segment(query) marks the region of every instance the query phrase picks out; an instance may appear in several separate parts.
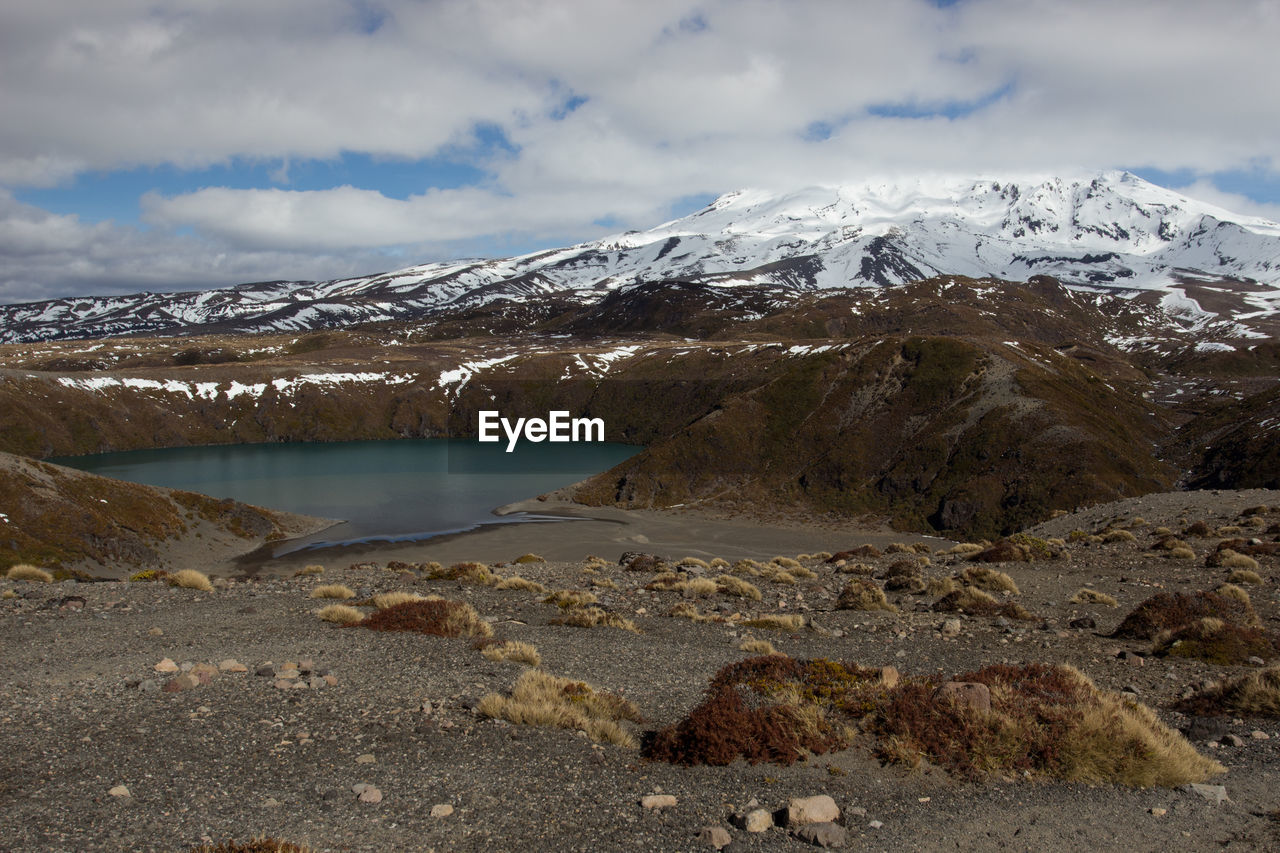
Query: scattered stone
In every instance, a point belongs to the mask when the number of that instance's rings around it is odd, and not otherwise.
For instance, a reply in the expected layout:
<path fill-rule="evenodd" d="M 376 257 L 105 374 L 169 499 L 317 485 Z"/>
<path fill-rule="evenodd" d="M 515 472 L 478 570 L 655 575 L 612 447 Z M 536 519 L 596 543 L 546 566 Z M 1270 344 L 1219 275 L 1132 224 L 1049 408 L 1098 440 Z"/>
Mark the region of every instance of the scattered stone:
<path fill-rule="evenodd" d="M 275 667 L 269 663 L 258 667 L 254 672 L 255 676 L 264 677 L 274 677 L 275 673 Z"/>
<path fill-rule="evenodd" d="M 370 785 L 359 792 L 358 797 L 359 802 L 370 804 L 376 804 L 381 802 L 383 798 L 381 791 L 377 788 Z"/>
<path fill-rule="evenodd" d="M 1221 804 L 1227 802 L 1228 798 L 1225 787 L 1221 785 L 1210 785 L 1195 783 L 1191 783 L 1182 787 L 1182 790 L 1195 794 L 1215 804 Z"/>
<path fill-rule="evenodd" d="M 444 804 L 437 804 L 433 805 L 430 811 L 431 818 L 443 818 L 451 816 L 455 810 L 451 804 Z"/>
<path fill-rule="evenodd" d="M 337 686 L 338 680 L 335 676 L 331 675 L 324 675 L 323 679 L 328 686 Z"/>
<path fill-rule="evenodd" d="M 893 666 L 885 666 L 880 668 L 880 676 L 883 686 L 887 689 L 893 689 L 900 683 L 900 672 Z"/>
<path fill-rule="evenodd" d="M 877 820 L 873 820 L 869 822 L 868 826 L 873 829 L 877 830 L 883 827 L 883 822 Z"/>
<path fill-rule="evenodd" d="M 1224 746 L 1237 747 L 1242 747 L 1244 744 L 1244 740 L 1237 735 L 1228 733 L 1219 739 L 1219 743 Z"/>
<path fill-rule="evenodd" d="M 160 692 L 160 684 L 154 679 L 146 679 L 139 682 L 138 689 L 144 693 L 153 693 Z"/>
<path fill-rule="evenodd" d="M 934 694 L 935 702 L 949 701 L 960 707 L 967 707 L 983 712 L 989 712 L 991 708 L 990 688 L 985 684 L 974 682 L 946 682 L 937 689 Z"/>
<path fill-rule="evenodd" d="M 357 783 L 352 786 L 351 790 L 354 794 L 358 795 L 371 786 L 367 783 L 360 782 L 362 783 Z"/>
<path fill-rule="evenodd" d="M 181 692 L 192 689 L 200 685 L 200 679 L 190 673 L 183 673 L 165 683 L 163 687 L 163 691 L 168 693 Z"/>
<path fill-rule="evenodd" d="M 280 807 L 281 803 L 273 797 L 269 797 L 263 802 L 262 806 L 265 808 L 275 808 Z"/>
<path fill-rule="evenodd" d="M 291 680 L 299 678 L 301 673 L 297 667 L 281 667 L 276 669 L 275 674 L 278 679 L 287 679 Z"/>
<path fill-rule="evenodd" d="M 815 795 L 817 796 L 791 798 L 786 809 L 787 826 L 797 826 L 806 824 L 831 822 L 836 820 L 840 814 L 840 810 L 830 795 Z"/>
<path fill-rule="evenodd" d="M 677 801 L 673 795 L 661 794 L 655 794 L 642 797 L 639 804 L 646 809 L 655 810 L 675 806 Z"/>
<path fill-rule="evenodd" d="M 833 822 L 810 823 L 792 832 L 796 838 L 814 845 L 825 848 L 841 847 L 845 845 L 847 838 L 846 830 L 841 826 Z"/>
<path fill-rule="evenodd" d="M 281 679 L 275 680 L 274 687 L 278 689 L 288 689 L 293 686 L 293 682 L 287 679 Z"/>
<path fill-rule="evenodd" d="M 1258 740 L 1268 740 L 1269 736 L 1267 733 L 1260 730 L 1254 730 L 1251 734 L 1251 738 Z"/>
<path fill-rule="evenodd" d="M 699 843 L 705 846 L 709 846 L 719 850 L 727 846 L 732 842 L 732 838 L 727 830 L 719 826 L 706 826 L 701 829 L 698 836 Z"/>
<path fill-rule="evenodd" d="M 944 620 L 940 629 L 941 635 L 946 638 L 954 638 L 960 636 L 962 629 L 962 624 L 959 618 L 951 617 Z"/>
<path fill-rule="evenodd" d="M 247 673 L 247 667 L 243 664 L 234 659 L 226 659 L 218 663 L 218 669 L 223 672 L 232 673 Z"/>
<path fill-rule="evenodd" d="M 310 689 L 319 689 L 325 687 L 328 683 L 324 678 L 317 676 L 313 676 L 308 680 L 307 684 Z"/>
<path fill-rule="evenodd" d="M 218 669 L 210 664 L 200 663 L 195 665 L 187 672 L 191 675 L 197 678 L 201 684 L 209 684 L 218 674 Z"/>
<path fill-rule="evenodd" d="M 1256 656 L 1250 656 L 1248 659 L 1248 663 L 1253 666 L 1263 666 L 1267 663 L 1263 658 Z"/>
<path fill-rule="evenodd" d="M 113 797 L 122 798 L 131 798 L 131 791 L 124 785 L 118 785 L 109 789 L 108 794 Z"/>
<path fill-rule="evenodd" d="M 740 818 L 739 824 L 741 828 L 750 833 L 760 833 L 766 831 L 774 826 L 773 816 L 768 810 L 761 808 L 756 808 L 747 813 Z"/>
<path fill-rule="evenodd" d="M 150 636 L 157 637 L 163 636 L 163 630 L 158 627 L 154 627 L 149 629 L 148 633 Z"/>
<path fill-rule="evenodd" d="M 1152 815 L 1158 817 L 1164 817 L 1167 813 L 1167 809 L 1158 807 L 1153 807 L 1147 811 Z"/>
<path fill-rule="evenodd" d="M 1078 630 L 1087 630 L 1096 628 L 1096 620 L 1091 616 L 1085 616 L 1072 619 L 1068 622 L 1070 628 Z"/>
<path fill-rule="evenodd" d="M 1145 666 L 1145 658 L 1137 653 L 1125 650 L 1116 655 L 1121 661 L 1131 666 L 1140 667 Z"/>
<path fill-rule="evenodd" d="M 376 759 L 374 755 L 370 753 L 366 753 L 358 756 L 355 760 L 357 764 L 372 764 L 376 763 Z"/>
<path fill-rule="evenodd" d="M 177 664 L 171 659 L 167 657 L 163 659 L 153 667 L 154 671 L 164 673 L 168 673 L 177 672 L 179 668 Z"/>

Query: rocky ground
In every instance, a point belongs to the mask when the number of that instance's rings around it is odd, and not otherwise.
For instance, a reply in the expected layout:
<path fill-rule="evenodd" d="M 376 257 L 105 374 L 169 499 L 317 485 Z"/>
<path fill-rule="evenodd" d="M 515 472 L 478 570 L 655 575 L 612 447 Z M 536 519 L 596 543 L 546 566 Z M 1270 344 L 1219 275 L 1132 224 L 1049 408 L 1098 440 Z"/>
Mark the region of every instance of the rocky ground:
<path fill-rule="evenodd" d="M 1280 491 L 1155 494 L 1055 519 L 1031 531 L 1043 538 L 1124 528 L 1133 541 L 1069 542 L 1060 559 L 998 564 L 1021 588 L 1015 600 L 1037 617 L 1031 622 L 933 612 L 928 594 L 890 593 L 900 612 L 836 610 L 836 597 L 851 576 L 818 559 L 800 559 L 816 576 L 782 584 L 754 576 L 763 600 L 646 589 L 654 572 L 625 571 L 615 560 L 491 565 L 493 574 L 593 593 L 606 611 L 631 619 L 639 631 L 550 624 L 564 612 L 535 591 L 429 578 L 427 545 L 407 567 L 365 555 L 362 565 L 328 564 L 321 575 L 219 580 L 211 593 L 156 582 L 57 583 L 0 580 L 0 850 L 188 850 L 202 844 L 270 835 L 327 850 L 697 850 L 728 838 L 731 850 L 807 848 L 796 827 L 741 828 L 736 818 L 757 809 L 784 810 L 792 798 L 827 795 L 835 801 L 846 848 L 882 850 L 1003 849 L 1273 849 L 1280 845 L 1280 724 L 1270 718 L 1188 718 L 1167 707 L 1194 686 L 1248 670 L 1150 654 L 1150 643 L 1106 637 L 1127 613 L 1155 592 L 1212 589 L 1230 573 L 1204 564 L 1220 540 L 1240 535 L 1274 541 L 1280 508 L 1243 515 L 1257 506 L 1280 507 Z M 765 639 L 793 658 L 823 657 L 914 673 L 963 673 L 991 663 L 1062 662 L 1076 665 L 1105 690 L 1130 692 L 1225 766 L 1222 803 L 1213 790 L 1141 789 L 1022 779 L 959 780 L 937 767 L 883 765 L 860 746 L 791 764 L 681 767 L 642 759 L 637 749 L 593 742 L 582 733 L 489 720 L 476 710 L 484 695 L 508 691 L 526 666 L 484 657 L 471 639 L 377 632 L 320 621 L 311 591 L 323 584 L 346 584 L 358 600 L 397 589 L 472 604 L 498 638 L 536 645 L 544 670 L 622 695 L 637 706 L 647 722 L 626 725 L 634 733 L 673 724 L 698 703 L 715 671 L 749 655 L 739 648 L 747 638 Z M 1280 622 L 1280 557 L 1258 557 L 1260 583 L 1247 586 L 1265 628 Z M 1153 548 L 1159 526 L 1180 531 L 1203 520 L 1211 535 L 1183 538 L 1195 557 L 1171 560 Z M 744 627 L 743 619 L 762 614 L 801 614 L 806 626 L 793 632 Z M 969 563 L 936 547 L 924 577 L 946 578 Z M 1114 596 L 1118 606 L 1072 604 L 1071 599 L 1084 587 Z M 697 622 L 667 614 L 682 601 L 725 621 Z M 857 558 L 880 572 L 902 555 Z"/>

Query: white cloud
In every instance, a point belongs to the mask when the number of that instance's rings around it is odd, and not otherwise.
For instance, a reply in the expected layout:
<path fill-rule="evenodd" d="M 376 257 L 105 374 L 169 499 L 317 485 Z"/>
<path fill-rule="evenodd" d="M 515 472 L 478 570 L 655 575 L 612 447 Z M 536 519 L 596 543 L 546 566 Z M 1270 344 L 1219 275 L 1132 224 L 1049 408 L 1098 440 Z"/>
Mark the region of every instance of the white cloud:
<path fill-rule="evenodd" d="M 1274 44 L 1280 41 L 1280 5 L 1275 2 L 967 0 L 941 10 L 928 1 L 596 0 L 589 2 L 287 0 L 158 6 L 149 0 L 77 0 L 55 4 L 8 4 L 0 19 L 0 186 L 53 185 L 83 171 L 167 164 L 183 168 L 249 161 L 280 164 L 272 180 L 287 182 L 291 164 L 353 152 L 411 160 L 468 148 L 478 125 L 498 126 L 518 151 L 469 155 L 489 174 L 483 185 L 451 189 L 409 186 L 399 199 L 361 186 L 314 190 L 215 187 L 142 201 L 148 229 L 88 225 L 27 210 L 0 235 L 0 276 L 11 294 L 30 288 L 82 288 L 176 275 L 183 281 L 230 281 L 253 270 L 274 276 L 343 275 L 355 264 L 389 260 L 380 247 L 433 253 L 503 235 L 512 241 L 593 236 L 604 217 L 634 228 L 657 223 L 675 199 L 748 185 L 787 187 L 889 171 L 1038 171 L 1144 165 L 1201 175 L 1243 167 L 1272 169 L 1280 115 L 1272 106 Z M 1001 97 L 975 111 L 921 118 L 878 117 L 875 107 L 981 104 L 995 92 Z M 97 253 L 87 269 L 56 266 L 57 251 L 74 254 L 77 239 Z M 556 118 L 571 93 L 587 100 L 563 119 Z M 805 141 L 815 124 L 830 129 L 825 141 Z"/>

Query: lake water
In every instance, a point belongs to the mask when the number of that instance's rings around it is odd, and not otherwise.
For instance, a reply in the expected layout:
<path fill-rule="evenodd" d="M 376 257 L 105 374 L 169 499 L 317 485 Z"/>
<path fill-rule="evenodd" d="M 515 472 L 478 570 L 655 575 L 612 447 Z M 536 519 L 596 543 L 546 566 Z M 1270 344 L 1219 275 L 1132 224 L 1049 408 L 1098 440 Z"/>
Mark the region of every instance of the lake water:
<path fill-rule="evenodd" d="M 304 547 L 321 547 L 378 540 L 407 541 L 473 529 L 483 524 L 543 521 L 553 517 L 524 513 L 495 517 L 493 508 L 559 488 L 606 470 L 643 449 L 617 443 L 532 444 L 524 441 L 510 455 L 499 445 L 463 440 L 427 439 L 330 443 L 292 443 L 155 449 L 50 459 L 54 463 L 121 480 L 185 490 L 303 514 L 345 520 L 341 524 L 281 548 L 276 555 Z"/>

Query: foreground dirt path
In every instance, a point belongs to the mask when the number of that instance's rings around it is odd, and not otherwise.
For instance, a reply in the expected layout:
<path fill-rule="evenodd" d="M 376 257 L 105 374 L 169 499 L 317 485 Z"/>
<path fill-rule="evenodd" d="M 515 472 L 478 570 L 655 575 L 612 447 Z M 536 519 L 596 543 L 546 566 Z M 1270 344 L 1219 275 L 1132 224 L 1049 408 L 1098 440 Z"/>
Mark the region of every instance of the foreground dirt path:
<path fill-rule="evenodd" d="M 1216 530 L 1238 524 L 1243 508 L 1280 504 L 1280 492 L 1156 495 L 1048 523 L 1044 536 L 1123 526 L 1135 541 L 1069 545 L 1065 560 L 1000 564 L 1022 590 L 1015 600 L 1038 617 L 1030 623 L 961 615 L 958 636 L 943 636 L 947 615 L 930 611 L 931 596 L 891 592 L 900 613 L 834 610 L 836 596 L 850 577 L 817 560 L 801 560 L 817 576 L 780 584 L 756 577 L 762 601 L 644 589 L 654 574 L 568 561 L 495 566 L 494 574 L 593 593 L 603 608 L 631 619 L 642 633 L 551 624 L 563 611 L 534 591 L 430 579 L 428 569 L 330 563 L 322 575 L 233 582 L 209 594 L 152 583 L 43 584 L 0 580 L 0 668 L 0 850 L 185 850 L 196 844 L 269 834 L 333 851 L 549 849 L 564 850 L 710 850 L 697 839 L 704 826 L 723 826 L 737 849 L 808 849 L 780 826 L 755 835 L 731 826 L 729 816 L 756 807 L 782 809 L 791 797 L 829 794 L 841 809 L 850 848 L 879 850 L 1272 849 L 1279 845 L 1280 723 L 1268 718 L 1224 718 L 1208 737 L 1236 734 L 1240 746 L 1196 745 L 1226 766 L 1224 804 L 1179 789 L 1135 789 L 1023 780 L 958 781 L 938 768 L 882 766 L 859 747 L 782 767 L 768 764 L 688 768 L 644 761 L 634 749 L 593 742 L 575 731 L 514 725 L 481 717 L 475 707 L 486 694 L 507 691 L 526 667 L 485 658 L 470 640 L 337 627 L 317 618 L 313 588 L 345 583 L 359 599 L 399 589 L 469 602 L 501 638 L 536 645 L 544 670 L 626 696 L 648 720 L 630 731 L 669 726 L 695 706 L 716 670 L 749 655 L 738 647 L 750 635 L 796 658 L 824 657 L 916 673 L 961 673 L 993 662 L 1073 663 L 1106 690 L 1129 689 L 1175 727 L 1194 722 L 1165 708 L 1193 685 L 1249 669 L 1147 655 L 1151 644 L 1101 637 L 1154 591 L 1210 589 L 1227 575 L 1203 562 L 1220 537 L 1187 540 L 1197 558 L 1170 561 L 1152 553 L 1153 529 L 1201 520 Z M 1266 627 L 1280 622 L 1280 564 L 1268 557 L 1249 593 Z M 188 690 L 165 692 L 178 674 L 155 671 L 166 657 L 178 667 L 236 660 L 246 672 L 222 671 Z M 794 632 L 747 628 L 733 616 L 800 613 L 808 623 Z M 1117 607 L 1072 604 L 1070 598 L 1084 585 L 1116 597 Z M 942 578 L 964 567 L 962 558 L 933 554 L 924 576 Z M 681 601 L 730 621 L 700 623 L 667 615 Z M 675 805 L 653 811 L 640 805 L 642 796 L 674 795 Z M 362 783 L 377 788 L 380 802 L 361 802 L 352 788 Z M 899 554 L 865 560 L 880 571 Z M 1096 629 L 1070 628 L 1080 617 L 1093 617 Z M 1142 652 L 1140 666 L 1119 652 Z M 421 548 L 414 562 L 438 559 Z"/>

